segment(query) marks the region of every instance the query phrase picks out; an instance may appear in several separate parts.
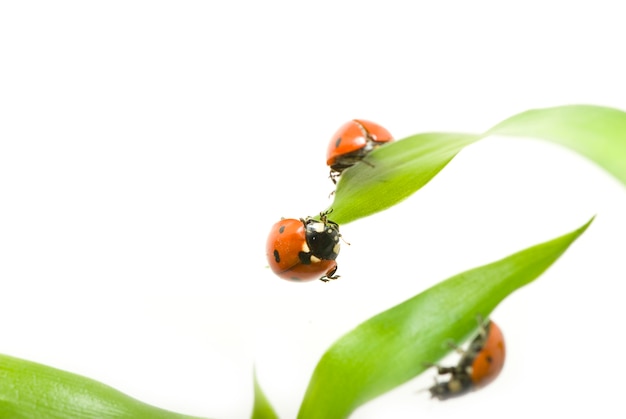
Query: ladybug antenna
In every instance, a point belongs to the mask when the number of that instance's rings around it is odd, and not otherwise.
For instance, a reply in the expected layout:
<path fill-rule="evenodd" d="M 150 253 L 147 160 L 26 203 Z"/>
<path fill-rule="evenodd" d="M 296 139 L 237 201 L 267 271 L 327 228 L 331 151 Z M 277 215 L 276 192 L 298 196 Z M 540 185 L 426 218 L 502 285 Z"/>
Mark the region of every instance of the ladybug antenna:
<path fill-rule="evenodd" d="M 426 392 L 430 392 L 430 391 L 432 387 L 425 387 L 427 388 L 422 388 L 418 390 L 415 391 L 415 394 L 423 393 Z M 434 383 L 434 387 L 436 387 L 440 384 L 438 380 L 437 381 L 437 376 L 434 376 L 433 379 Z M 434 398 L 434 395 L 431 393 L 431 398 Z M 432 366 L 437 366 L 433 364 L 432 364 Z"/>
<path fill-rule="evenodd" d="M 427 388 L 422 388 L 420 389 L 415 391 L 415 395 L 416 394 L 427 392 L 431 389 Z M 436 380 L 435 378 L 436 385 L 438 385 L 437 381 Z"/>

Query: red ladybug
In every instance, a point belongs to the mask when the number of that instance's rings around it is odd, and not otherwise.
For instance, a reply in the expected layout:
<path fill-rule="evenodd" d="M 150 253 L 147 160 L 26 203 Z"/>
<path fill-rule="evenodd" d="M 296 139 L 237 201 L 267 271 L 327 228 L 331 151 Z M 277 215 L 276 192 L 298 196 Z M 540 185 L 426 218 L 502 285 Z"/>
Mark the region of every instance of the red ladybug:
<path fill-rule="evenodd" d="M 457 365 L 453 367 L 443 367 L 437 366 L 438 374 L 452 374 L 449 381 L 438 383 L 429 389 L 432 397 L 441 400 L 464 394 L 470 391 L 483 387 L 493 381 L 499 374 L 503 367 L 505 359 L 505 344 L 501 329 L 492 321 L 488 321 L 485 325 L 481 325 L 480 333 L 475 337 Z"/>
<path fill-rule="evenodd" d="M 355 119 L 344 124 L 333 136 L 329 144 L 327 154 L 327 164 L 331 169 L 330 177 L 336 184 L 336 178 L 345 170 L 363 159 L 370 151 L 383 144 L 393 141 L 393 137 L 385 128 L 371 121 Z"/>
<path fill-rule="evenodd" d="M 269 264 L 275 274 L 284 279 L 298 282 L 319 279 L 325 282 L 340 277 L 335 274 L 337 267 L 335 260 L 338 255 L 340 248 L 339 240 L 341 236 L 337 224 L 327 219 L 326 214 L 322 213 L 319 221 L 309 217 L 305 219 L 283 219 L 275 224 L 272 228 L 267 241 L 266 251 Z"/>

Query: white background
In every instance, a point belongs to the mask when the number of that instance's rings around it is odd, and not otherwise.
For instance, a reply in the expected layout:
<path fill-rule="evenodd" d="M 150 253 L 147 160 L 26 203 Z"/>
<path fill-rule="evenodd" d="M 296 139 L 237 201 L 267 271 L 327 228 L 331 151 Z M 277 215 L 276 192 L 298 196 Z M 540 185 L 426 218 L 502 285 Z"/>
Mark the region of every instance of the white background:
<path fill-rule="evenodd" d="M 461 2 L 311 2 L 77 2 L 70 2 L 3 2 L 0 9 L 0 351 L 95 378 L 146 402 L 185 413 L 220 418 L 248 418 L 252 407 L 252 367 L 255 362 L 262 385 L 281 418 L 294 418 L 316 361 L 333 341 L 365 319 L 454 274 L 570 231 L 599 214 L 588 232 L 538 281 L 512 295 L 493 314 L 507 337 L 508 359 L 500 378 L 482 391 L 445 403 L 430 400 L 422 390 L 432 383 L 432 370 L 357 410 L 354 418 L 478 417 L 485 418 L 544 416 L 623 417 L 625 286 L 626 188 L 596 166 L 568 150 L 538 140 L 493 138 L 467 148 L 427 186 L 397 207 L 341 228 L 346 241 L 339 259 L 339 282 L 295 284 L 275 278 L 266 267 L 265 242 L 270 226 L 281 217 L 312 216 L 330 204 L 325 153 L 331 134 L 350 118 L 369 118 L 387 127 L 396 138 L 433 130 L 481 132 L 507 117 L 530 108 L 582 103 L 626 108 L 625 16 L 616 2 Z"/>

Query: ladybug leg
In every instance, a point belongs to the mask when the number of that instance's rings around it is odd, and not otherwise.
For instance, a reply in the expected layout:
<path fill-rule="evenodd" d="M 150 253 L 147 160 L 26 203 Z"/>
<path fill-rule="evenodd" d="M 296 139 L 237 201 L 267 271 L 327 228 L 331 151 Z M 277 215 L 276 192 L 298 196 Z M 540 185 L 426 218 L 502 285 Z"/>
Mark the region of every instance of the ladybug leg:
<path fill-rule="evenodd" d="M 337 266 L 335 266 L 331 271 L 327 272 L 327 274 L 321 277 L 320 280 L 323 282 L 329 282 L 329 280 L 334 280 L 339 278 L 341 276 L 335 274 L 337 270 Z"/>
<path fill-rule="evenodd" d="M 439 375 L 450 374 L 454 374 L 457 370 L 457 368 L 455 367 L 445 367 L 437 366 L 437 370 Z"/>
<path fill-rule="evenodd" d="M 484 338 L 486 338 L 487 334 L 487 327 L 490 321 L 489 319 L 485 319 L 481 314 L 477 314 L 477 319 L 479 330 L 480 335 Z"/>
<path fill-rule="evenodd" d="M 465 355 L 466 351 L 464 350 L 460 347 L 452 340 L 451 339 L 446 342 L 447 346 L 451 349 L 454 349 L 457 353 L 461 355 Z"/>
<path fill-rule="evenodd" d="M 482 315 L 483 314 L 477 314 L 476 317 L 476 319 L 479 329 L 483 330 L 489 322 L 489 320 L 484 318 Z"/>
<path fill-rule="evenodd" d="M 434 386 L 426 390 L 430 391 L 433 388 L 438 388 L 436 387 L 440 386 L 440 382 L 438 380 L 436 374 L 433 378 Z M 431 398 L 435 396 L 431 394 Z"/>
<path fill-rule="evenodd" d="M 433 363 L 424 363 L 424 366 L 429 368 L 432 367 L 436 368 L 439 375 L 449 374 L 450 373 L 455 373 L 457 369 L 456 367 L 443 367 Z M 435 376 L 435 381 L 438 385 L 436 378 Z"/>
<path fill-rule="evenodd" d="M 371 163 L 366 159 L 362 159 L 361 162 L 372 168 L 375 168 L 375 165 Z"/>
<path fill-rule="evenodd" d="M 320 212 L 320 221 L 321 221 L 325 224 L 329 223 L 328 222 L 328 215 L 333 212 L 333 208 L 328 209 L 328 210 Z"/>

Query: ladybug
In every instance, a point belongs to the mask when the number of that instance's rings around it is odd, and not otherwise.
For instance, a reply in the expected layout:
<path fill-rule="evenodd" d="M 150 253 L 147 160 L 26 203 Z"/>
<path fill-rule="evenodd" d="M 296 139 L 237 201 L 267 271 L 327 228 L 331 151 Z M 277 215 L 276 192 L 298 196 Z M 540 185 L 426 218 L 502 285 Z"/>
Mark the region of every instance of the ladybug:
<path fill-rule="evenodd" d="M 501 329 L 492 321 L 488 321 L 485 325 L 481 324 L 480 332 L 472 341 L 457 365 L 452 367 L 443 367 L 437 366 L 438 374 L 451 374 L 449 381 L 437 383 L 429 389 L 432 397 L 443 400 L 469 392 L 485 386 L 494 380 L 502 370 L 505 359 L 505 344 Z"/>
<path fill-rule="evenodd" d="M 269 266 L 275 274 L 284 279 L 299 282 L 319 279 L 325 282 L 339 278 L 335 273 L 337 269 L 336 259 L 340 249 L 339 240 L 341 236 L 337 224 L 327 219 L 327 213 L 322 213 L 319 220 L 309 217 L 302 219 L 282 219 L 272 227 L 267 241 L 266 250 Z"/>
<path fill-rule="evenodd" d="M 330 177 L 336 184 L 336 179 L 341 175 L 342 171 L 352 166 L 363 159 L 372 150 L 385 143 L 393 141 L 393 137 L 385 128 L 371 121 L 355 119 L 344 124 L 333 136 L 329 144 L 327 154 L 327 165 L 330 166 Z"/>

